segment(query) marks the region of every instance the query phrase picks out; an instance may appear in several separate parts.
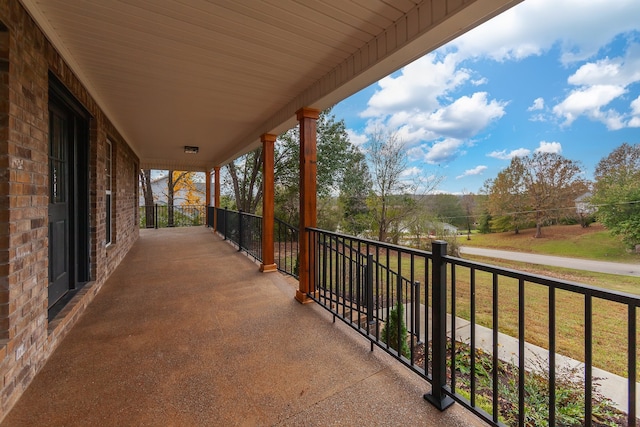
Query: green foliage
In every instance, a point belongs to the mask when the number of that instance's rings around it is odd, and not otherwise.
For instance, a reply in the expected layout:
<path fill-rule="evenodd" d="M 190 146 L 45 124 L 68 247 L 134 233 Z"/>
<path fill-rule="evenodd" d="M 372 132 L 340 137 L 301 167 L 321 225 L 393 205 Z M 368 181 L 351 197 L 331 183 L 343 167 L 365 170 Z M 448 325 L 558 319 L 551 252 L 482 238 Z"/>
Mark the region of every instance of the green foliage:
<path fill-rule="evenodd" d="M 235 203 L 235 199 L 229 195 L 225 194 L 222 194 L 220 198 L 220 203 L 222 208 L 226 208 L 232 210 L 238 210 L 236 205 Z"/>
<path fill-rule="evenodd" d="M 587 183 L 581 178 L 582 170 L 580 164 L 555 153 L 537 152 L 530 156 L 524 157 L 514 157 L 508 167 L 500 172 L 496 178 L 485 183 L 485 190 L 489 196 L 488 207 L 492 215 L 500 218 L 499 227 L 502 227 L 510 222 L 516 233 L 529 221 L 535 221 L 537 231 L 535 237 L 541 237 L 542 226 L 551 221 L 556 219 L 563 214 L 563 208 L 572 207 L 575 199 L 587 190 Z"/>
<path fill-rule="evenodd" d="M 439 218 L 443 221 L 451 224 L 459 228 L 467 226 L 466 216 L 467 214 L 463 206 L 461 197 L 451 194 L 436 194 L 425 196 L 425 202 L 426 208 L 431 215 L 431 216 Z"/>
<path fill-rule="evenodd" d="M 404 308 L 402 304 L 396 302 L 396 306 L 390 311 L 388 320 L 382 329 L 381 338 L 384 343 L 388 343 L 389 347 L 390 347 L 398 352 L 398 342 L 400 342 L 401 349 L 399 353 L 408 358 L 410 357 L 410 349 L 407 341 L 408 337 L 408 333 L 404 319 Z M 400 335 L 398 335 L 398 322 L 400 322 Z"/>
<path fill-rule="evenodd" d="M 371 224 L 367 203 L 367 199 L 371 191 L 372 185 L 370 173 L 364 155 L 358 151 L 354 151 L 352 161 L 348 163 L 344 171 L 344 175 L 340 187 L 340 194 L 338 199 L 341 210 L 341 218 L 340 225 L 343 231 L 348 234 L 359 235 L 369 228 Z"/>
<path fill-rule="evenodd" d="M 335 206 L 332 200 L 335 194 L 343 191 L 343 184 L 349 168 L 358 163 L 359 152 L 349 139 L 344 120 L 336 120 L 335 116 L 331 114 L 331 108 L 321 112 L 317 124 L 317 177 L 318 221 L 331 230 L 335 230 L 340 218 L 339 214 L 333 210 Z M 297 224 L 299 219 L 299 157 L 300 153 L 299 138 L 299 128 L 295 127 L 279 136 L 276 144 L 275 175 L 275 216 L 291 224 Z M 323 212 L 322 208 L 330 208 L 328 212 Z"/>
<path fill-rule="evenodd" d="M 478 230 L 480 233 L 485 234 L 491 233 L 491 223 L 492 217 L 489 212 L 484 212 L 480 217 L 478 225 Z"/>
<path fill-rule="evenodd" d="M 585 413 L 584 406 L 585 395 L 584 390 L 584 373 L 577 368 L 559 368 L 556 372 L 556 425 L 567 426 L 578 426 L 583 425 Z M 532 372 L 526 372 L 524 385 L 525 395 L 525 426 L 548 426 L 549 408 L 549 386 L 548 361 L 537 360 L 537 365 Z M 506 425 L 517 425 L 519 412 L 518 365 L 500 360 L 497 367 L 499 380 L 498 391 L 500 397 L 499 420 Z M 476 381 L 477 405 L 489 413 L 493 413 L 490 402 L 493 392 L 493 364 L 492 355 L 480 349 L 475 350 L 475 369 L 474 374 Z M 609 399 L 603 397 L 596 389 L 593 394 L 592 409 L 593 419 L 598 425 L 615 426 L 624 424 L 626 415 L 617 410 Z M 456 342 L 455 364 L 457 372 L 457 393 L 469 398 L 471 371 L 471 349 L 468 344 Z"/>
<path fill-rule="evenodd" d="M 624 143 L 599 162 L 596 168 L 595 177 L 594 193 L 591 202 L 597 206 L 597 218 L 615 235 L 620 235 L 627 246 L 632 247 L 640 243 L 640 144 L 631 145 Z"/>

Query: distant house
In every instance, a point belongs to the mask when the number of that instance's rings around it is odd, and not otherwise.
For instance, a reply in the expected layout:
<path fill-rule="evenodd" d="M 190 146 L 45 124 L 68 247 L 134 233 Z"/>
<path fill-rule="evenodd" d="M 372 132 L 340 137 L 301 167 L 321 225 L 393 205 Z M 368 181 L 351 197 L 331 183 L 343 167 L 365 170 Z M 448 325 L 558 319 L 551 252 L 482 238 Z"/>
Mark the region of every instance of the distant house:
<path fill-rule="evenodd" d="M 586 192 L 574 200 L 577 214 L 582 217 L 587 216 L 594 214 L 597 210 L 597 208 L 591 204 L 590 200 L 592 196 L 592 192 Z"/>
<path fill-rule="evenodd" d="M 458 228 L 450 224 L 442 222 L 435 222 L 437 223 L 432 223 L 428 225 L 429 233 L 429 238 L 437 238 L 447 236 L 456 236 L 458 233 Z"/>
<path fill-rule="evenodd" d="M 162 176 L 152 180 L 151 185 L 154 199 L 154 203 L 161 205 L 168 205 L 168 176 Z M 180 188 L 174 195 L 174 206 L 184 206 L 190 204 L 186 201 L 188 190 L 184 188 Z M 206 184 L 203 182 L 194 182 L 195 190 L 195 194 L 202 201 L 198 204 L 206 205 Z M 145 204 L 144 195 L 141 188 L 139 192 L 139 206 L 144 206 Z"/>

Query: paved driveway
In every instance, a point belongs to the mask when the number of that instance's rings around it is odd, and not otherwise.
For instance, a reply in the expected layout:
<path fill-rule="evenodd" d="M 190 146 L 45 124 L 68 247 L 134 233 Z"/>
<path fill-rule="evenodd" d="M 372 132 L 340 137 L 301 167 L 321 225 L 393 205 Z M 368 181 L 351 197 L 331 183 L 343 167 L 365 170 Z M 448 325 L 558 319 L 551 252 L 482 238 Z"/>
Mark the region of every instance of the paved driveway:
<path fill-rule="evenodd" d="M 584 259 L 543 255 L 527 253 L 471 247 L 461 247 L 460 252 L 463 254 L 473 255 L 510 260 L 535 264 L 568 268 L 589 271 L 619 275 L 636 276 L 640 277 L 640 264 L 631 264 L 590 260 Z"/>

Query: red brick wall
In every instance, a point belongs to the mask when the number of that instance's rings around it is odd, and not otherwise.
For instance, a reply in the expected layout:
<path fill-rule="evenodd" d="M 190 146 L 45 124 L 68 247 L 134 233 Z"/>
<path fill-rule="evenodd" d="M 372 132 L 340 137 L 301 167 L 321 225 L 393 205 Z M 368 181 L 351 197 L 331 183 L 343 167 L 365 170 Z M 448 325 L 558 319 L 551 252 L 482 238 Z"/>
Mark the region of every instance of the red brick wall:
<path fill-rule="evenodd" d="M 137 173 L 139 160 L 58 53 L 47 40 L 17 0 L 3 0 L 0 4 L 0 421 L 15 402 L 54 349 L 126 254 L 138 237 L 137 196 Z M 47 321 L 48 244 L 48 74 L 51 70 L 92 116 L 90 138 L 90 178 L 91 282 L 84 286 L 51 322 Z M 112 246 L 105 247 L 105 153 L 107 136 L 112 142 L 114 159 L 114 238 Z"/>

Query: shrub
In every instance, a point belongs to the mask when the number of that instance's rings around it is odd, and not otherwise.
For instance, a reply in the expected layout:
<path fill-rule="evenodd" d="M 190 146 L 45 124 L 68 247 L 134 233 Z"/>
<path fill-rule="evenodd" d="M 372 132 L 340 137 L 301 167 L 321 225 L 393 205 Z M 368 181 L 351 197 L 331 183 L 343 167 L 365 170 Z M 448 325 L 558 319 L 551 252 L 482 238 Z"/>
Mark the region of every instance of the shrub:
<path fill-rule="evenodd" d="M 388 344 L 394 350 L 408 358 L 410 357 L 410 349 L 407 340 L 408 333 L 407 330 L 403 315 L 404 309 L 403 305 L 398 302 L 394 308 L 390 312 L 389 317 L 382 330 L 381 338 L 383 342 Z M 398 337 L 398 322 L 400 322 L 400 337 Z M 401 351 L 398 351 L 398 342 L 401 342 Z"/>

